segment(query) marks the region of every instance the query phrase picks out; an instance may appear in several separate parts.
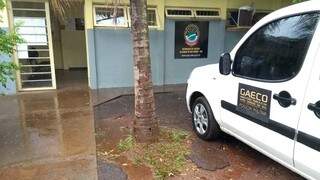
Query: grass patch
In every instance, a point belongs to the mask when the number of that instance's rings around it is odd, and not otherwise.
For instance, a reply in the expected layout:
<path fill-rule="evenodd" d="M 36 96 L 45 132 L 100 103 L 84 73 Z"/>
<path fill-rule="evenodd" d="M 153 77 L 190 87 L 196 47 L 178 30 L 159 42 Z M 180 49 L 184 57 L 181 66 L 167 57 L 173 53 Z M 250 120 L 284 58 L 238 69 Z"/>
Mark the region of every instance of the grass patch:
<path fill-rule="evenodd" d="M 132 135 L 129 135 L 127 138 L 123 139 L 121 139 L 117 146 L 117 149 L 121 152 L 127 151 L 131 149 L 134 145 L 135 143 L 134 139 Z"/>
<path fill-rule="evenodd" d="M 170 176 L 178 174 L 185 166 L 187 161 L 186 157 L 190 152 L 187 142 L 189 135 L 187 132 L 175 129 L 161 128 L 160 131 L 159 142 L 147 145 L 145 144 L 135 144 L 133 137 L 131 136 L 121 141 L 118 145 L 118 149 L 123 151 L 128 151 L 129 157 L 135 165 L 146 165 L 152 168 L 156 179 L 165 179 Z"/>

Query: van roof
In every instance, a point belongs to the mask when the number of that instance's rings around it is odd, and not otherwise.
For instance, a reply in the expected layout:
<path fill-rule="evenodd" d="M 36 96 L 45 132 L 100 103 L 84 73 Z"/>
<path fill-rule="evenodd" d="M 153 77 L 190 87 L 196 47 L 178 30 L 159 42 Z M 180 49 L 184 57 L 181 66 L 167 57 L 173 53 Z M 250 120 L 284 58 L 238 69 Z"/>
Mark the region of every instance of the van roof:
<path fill-rule="evenodd" d="M 235 56 L 236 51 L 239 47 L 251 34 L 261 27 L 277 19 L 281 19 L 290 16 L 292 16 L 309 12 L 320 12 L 320 0 L 311 0 L 309 1 L 308 1 L 292 5 L 275 11 L 266 16 L 256 23 L 245 35 L 238 43 L 235 47 L 231 53 L 232 56 Z"/>
<path fill-rule="evenodd" d="M 299 14 L 307 12 L 319 11 L 320 13 L 320 0 L 312 0 L 308 1 L 292 5 L 278 10 L 271 14 L 272 17 L 277 16 L 278 18 L 283 16 L 287 16 L 295 14 Z"/>
<path fill-rule="evenodd" d="M 306 13 L 309 12 L 315 12 L 319 11 L 320 13 L 320 0 L 311 0 L 309 1 L 308 1 L 292 5 L 275 11 L 266 16 L 260 21 L 252 28 L 253 30 L 257 27 L 259 27 L 262 25 L 275 20 L 275 19 L 279 19 L 293 15 Z"/>

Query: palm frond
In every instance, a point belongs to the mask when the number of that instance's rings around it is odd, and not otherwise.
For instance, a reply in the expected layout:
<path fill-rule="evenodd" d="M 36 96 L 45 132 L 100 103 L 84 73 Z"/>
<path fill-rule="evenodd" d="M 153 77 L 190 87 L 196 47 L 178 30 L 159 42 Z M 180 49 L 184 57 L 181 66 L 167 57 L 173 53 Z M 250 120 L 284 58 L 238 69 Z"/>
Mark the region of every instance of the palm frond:
<path fill-rule="evenodd" d="M 60 17 L 60 19 L 67 19 L 65 18 L 69 15 L 67 13 L 68 9 L 73 8 L 81 7 L 82 4 L 83 6 L 84 0 L 50 0 L 50 6 L 53 11 L 54 14 Z"/>

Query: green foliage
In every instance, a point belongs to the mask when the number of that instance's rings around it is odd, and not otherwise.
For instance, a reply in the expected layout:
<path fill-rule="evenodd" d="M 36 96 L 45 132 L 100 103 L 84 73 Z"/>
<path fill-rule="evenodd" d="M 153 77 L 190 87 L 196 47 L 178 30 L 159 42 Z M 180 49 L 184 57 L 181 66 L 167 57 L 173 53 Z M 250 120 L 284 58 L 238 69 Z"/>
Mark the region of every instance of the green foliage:
<path fill-rule="evenodd" d="M 15 63 L 9 62 L 0 62 L 0 85 L 1 85 L 6 88 L 6 87 L 8 80 L 12 80 L 13 82 L 14 78 L 14 71 L 19 69 L 19 65 L 18 67 Z"/>
<path fill-rule="evenodd" d="M 180 131 L 176 130 L 177 131 L 172 131 L 169 133 L 171 140 L 178 143 L 181 142 L 181 141 L 186 139 L 189 135 L 188 133 L 184 131 Z"/>
<path fill-rule="evenodd" d="M 0 0 L 0 10 L 1 10 L 5 7 L 5 3 L 4 0 Z"/>
<path fill-rule="evenodd" d="M 136 150 L 137 152 L 132 162 L 136 165 L 146 164 L 152 168 L 155 174 L 156 179 L 165 179 L 169 177 L 179 173 L 185 166 L 187 162 L 186 156 L 190 153 L 189 147 L 186 143 L 190 135 L 187 132 L 175 129 L 166 129 L 162 128 L 164 129 L 160 129 L 160 133 L 159 142 L 151 144 L 138 146 Z"/>
<path fill-rule="evenodd" d="M 127 138 L 123 139 L 122 138 L 117 146 L 117 149 L 122 152 L 130 150 L 134 145 L 135 142 L 133 136 L 129 135 Z"/>
<path fill-rule="evenodd" d="M 0 54 L 5 54 L 11 56 L 14 51 L 14 46 L 18 43 L 22 43 L 23 41 L 20 37 L 16 32 L 17 32 L 17 28 L 12 32 L 8 32 L 2 29 L 0 29 Z"/>
<path fill-rule="evenodd" d="M 17 32 L 17 28 L 12 32 L 8 32 L 0 28 L 0 58 L 1 58 L 5 57 L 2 55 L 6 55 L 10 56 L 13 54 L 15 45 L 23 42 L 23 39 L 15 32 Z M 14 80 L 14 72 L 19 69 L 18 65 L 12 62 L 5 62 L 4 59 L 0 59 L 0 86 L 6 87 L 7 82 L 10 80 Z M 5 2 L 4 0 L 0 0 L 0 11 L 2 11 L 5 6 Z M 0 22 L 2 18 L 0 15 Z"/>

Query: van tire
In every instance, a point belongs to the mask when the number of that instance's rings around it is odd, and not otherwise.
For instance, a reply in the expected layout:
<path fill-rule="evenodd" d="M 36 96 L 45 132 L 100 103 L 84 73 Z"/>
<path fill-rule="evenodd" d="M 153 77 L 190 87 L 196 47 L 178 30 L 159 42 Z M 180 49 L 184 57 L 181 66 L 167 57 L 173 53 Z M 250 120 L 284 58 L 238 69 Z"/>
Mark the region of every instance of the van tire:
<path fill-rule="evenodd" d="M 207 141 L 211 140 L 216 139 L 218 138 L 221 132 L 220 128 L 217 122 L 214 117 L 213 113 L 209 104 L 205 97 L 202 96 L 197 98 L 192 105 L 192 123 L 193 129 L 199 138 L 200 138 Z M 206 127 L 205 123 L 206 124 L 208 125 Z M 205 111 L 203 109 L 204 107 Z"/>

